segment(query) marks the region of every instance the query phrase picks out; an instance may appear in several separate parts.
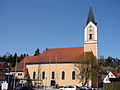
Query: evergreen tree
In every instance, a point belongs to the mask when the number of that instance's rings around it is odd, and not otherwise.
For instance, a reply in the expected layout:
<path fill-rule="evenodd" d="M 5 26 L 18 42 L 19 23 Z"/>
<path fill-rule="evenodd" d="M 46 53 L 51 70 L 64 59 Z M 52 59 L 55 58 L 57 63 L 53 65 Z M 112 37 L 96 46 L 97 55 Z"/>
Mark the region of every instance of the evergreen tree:
<path fill-rule="evenodd" d="M 16 63 L 17 55 L 17 53 L 15 53 L 13 57 L 12 66 L 14 67 Z"/>
<path fill-rule="evenodd" d="M 40 53 L 40 51 L 38 47 L 37 50 L 35 52 L 34 56 L 38 56 Z"/>

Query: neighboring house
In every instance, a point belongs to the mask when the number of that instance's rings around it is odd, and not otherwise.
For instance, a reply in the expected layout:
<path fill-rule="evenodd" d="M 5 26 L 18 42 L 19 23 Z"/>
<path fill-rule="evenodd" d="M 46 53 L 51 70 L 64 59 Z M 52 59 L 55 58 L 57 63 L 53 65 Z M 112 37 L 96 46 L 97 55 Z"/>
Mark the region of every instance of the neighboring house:
<path fill-rule="evenodd" d="M 111 83 L 110 79 L 112 78 L 116 78 L 116 79 L 120 78 L 120 73 L 110 71 L 106 77 L 104 78 L 103 83 Z"/>
<path fill-rule="evenodd" d="M 5 62 L 0 62 L 0 81 L 7 81 L 8 79 L 8 74 L 10 73 L 9 69 L 4 67 Z"/>
<path fill-rule="evenodd" d="M 25 66 L 25 61 L 24 63 L 25 60 L 24 59 L 20 61 L 16 66 L 16 67 L 11 70 L 10 75 L 14 75 L 13 76 L 15 75 L 17 77 L 15 78 L 19 80 L 19 84 L 25 84 L 25 83 L 29 77 L 28 70 Z"/>
<path fill-rule="evenodd" d="M 14 75 L 16 71 L 16 78 L 19 79 L 23 79 L 24 77 L 24 73 L 25 69 L 26 69 L 24 65 L 26 64 L 22 61 L 20 61 L 16 66 L 16 67 L 11 70 L 11 74 Z M 16 69 L 16 70 L 15 71 L 15 69 Z"/>
<path fill-rule="evenodd" d="M 4 81 L 5 79 L 5 73 L 4 70 L 5 72 L 5 67 L 3 67 L 3 66 L 0 62 L 0 81 Z"/>
<path fill-rule="evenodd" d="M 82 84 L 76 78 L 76 74 L 74 65 L 75 63 L 75 58 L 79 55 L 86 52 L 92 52 L 97 58 L 98 56 L 98 41 L 97 37 L 98 33 L 97 24 L 95 21 L 93 11 L 91 6 L 90 6 L 89 12 L 87 20 L 84 31 L 84 47 L 80 47 L 64 48 L 58 48 L 48 49 L 38 56 L 29 56 L 25 57 L 22 61 L 18 63 L 16 70 L 17 70 L 17 78 L 19 78 L 18 74 L 23 73 L 24 76 L 22 78 L 26 78 L 24 77 L 25 72 L 26 68 L 27 68 L 30 78 L 32 81 L 33 85 L 38 85 L 38 84 L 46 86 L 53 86 L 57 85 L 61 86 L 72 85 L 76 85 L 81 86 Z M 91 86 L 91 82 L 89 79 L 88 84 L 88 86 Z M 74 36 L 73 34 L 72 36 Z"/>

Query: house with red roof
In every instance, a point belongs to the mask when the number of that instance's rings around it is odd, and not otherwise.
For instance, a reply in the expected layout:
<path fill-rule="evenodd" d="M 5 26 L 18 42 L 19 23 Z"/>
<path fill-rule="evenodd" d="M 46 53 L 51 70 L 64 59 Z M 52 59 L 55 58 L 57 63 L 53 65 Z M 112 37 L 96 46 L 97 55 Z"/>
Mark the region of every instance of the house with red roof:
<path fill-rule="evenodd" d="M 114 80 L 115 81 L 115 80 L 118 81 L 118 79 L 120 80 L 120 73 L 114 72 L 111 71 L 106 75 L 106 77 L 104 78 L 103 83 L 111 83 L 111 80 Z M 110 79 L 111 79 L 111 80 Z"/>

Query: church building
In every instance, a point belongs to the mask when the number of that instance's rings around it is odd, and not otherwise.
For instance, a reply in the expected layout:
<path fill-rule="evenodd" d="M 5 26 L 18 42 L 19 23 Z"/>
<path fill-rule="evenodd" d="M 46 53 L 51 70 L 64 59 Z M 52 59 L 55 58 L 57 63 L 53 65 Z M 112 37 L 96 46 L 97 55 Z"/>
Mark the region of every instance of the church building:
<path fill-rule="evenodd" d="M 85 52 L 93 52 L 94 56 L 95 55 L 97 59 L 98 57 L 98 33 L 97 24 L 94 17 L 93 11 L 91 6 L 90 6 L 88 15 L 86 24 L 84 30 L 84 47 L 80 47 L 62 48 L 58 48 L 46 49 L 44 52 L 37 56 L 29 56 L 25 57 L 22 61 L 18 63 L 17 68 L 17 75 L 15 75 L 19 78 L 24 78 L 25 74 L 24 76 L 26 69 L 28 72 L 29 76 L 32 81 L 33 85 L 41 84 L 41 83 L 45 86 L 49 86 L 60 85 L 58 86 L 75 85 L 80 86 L 83 84 L 77 80 L 76 75 L 76 74 L 74 66 L 75 57 Z M 91 86 L 91 81 L 89 81 L 88 84 L 88 86 Z"/>

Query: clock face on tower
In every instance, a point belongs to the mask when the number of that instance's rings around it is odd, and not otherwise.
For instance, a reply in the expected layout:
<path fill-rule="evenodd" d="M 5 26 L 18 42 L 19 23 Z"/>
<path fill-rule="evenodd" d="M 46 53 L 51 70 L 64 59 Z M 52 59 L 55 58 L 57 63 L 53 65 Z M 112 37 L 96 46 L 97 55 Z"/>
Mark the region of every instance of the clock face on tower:
<path fill-rule="evenodd" d="M 90 29 L 87 31 L 91 33 L 93 31 Z"/>

